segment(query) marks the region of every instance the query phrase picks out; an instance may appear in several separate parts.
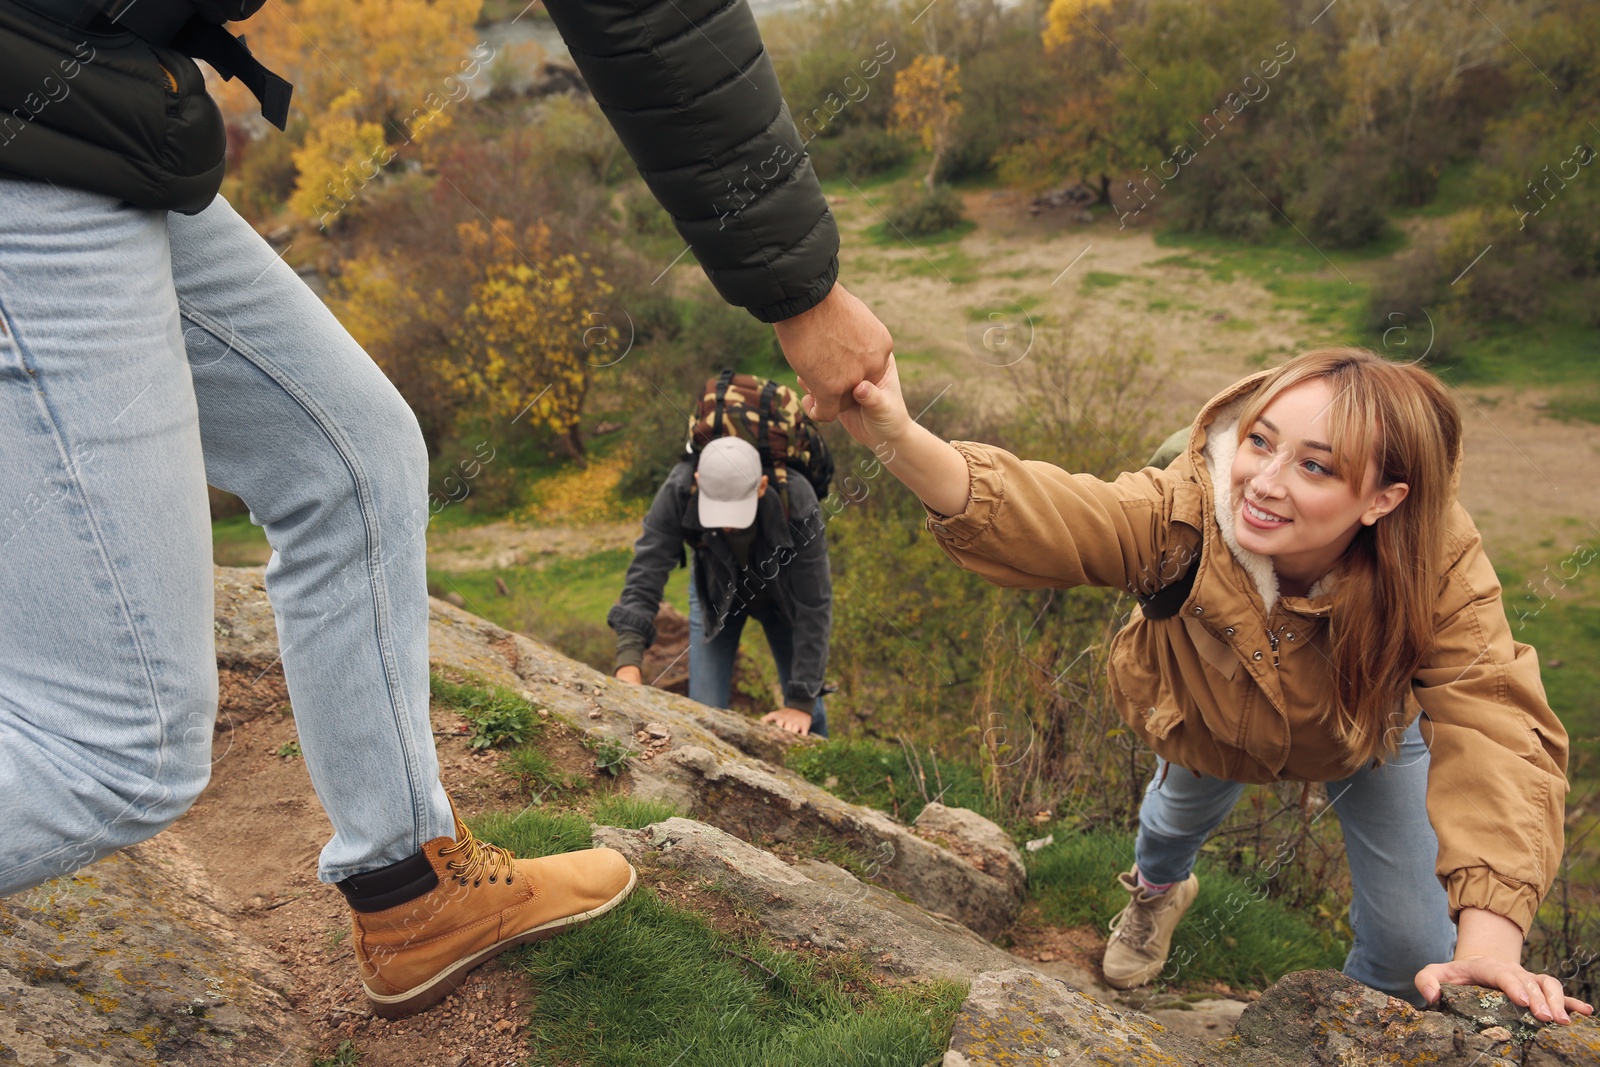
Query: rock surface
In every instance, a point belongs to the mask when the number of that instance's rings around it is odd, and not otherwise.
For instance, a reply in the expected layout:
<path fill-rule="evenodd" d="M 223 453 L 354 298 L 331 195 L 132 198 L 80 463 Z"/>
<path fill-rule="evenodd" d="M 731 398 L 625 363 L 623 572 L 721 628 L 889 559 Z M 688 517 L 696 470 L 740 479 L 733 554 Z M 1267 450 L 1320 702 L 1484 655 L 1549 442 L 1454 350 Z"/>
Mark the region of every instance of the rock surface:
<path fill-rule="evenodd" d="M 802 941 L 826 950 L 859 951 L 882 970 L 906 976 L 965 980 L 982 971 L 1021 966 L 1025 963 L 959 924 L 938 918 L 879 887 L 860 880 L 840 867 L 816 860 L 803 860 L 794 866 L 712 825 L 677 817 L 636 831 L 597 827 L 593 843 L 618 849 L 635 862 L 673 867 L 721 888 L 758 916 L 762 926 L 775 937 Z"/>
<path fill-rule="evenodd" d="M 928 836 L 877 811 L 848 803 L 778 766 L 791 746 L 816 743 L 733 711 L 715 709 L 651 687 L 625 684 L 439 599 L 431 601 L 430 659 L 521 693 L 597 738 L 611 738 L 629 750 L 629 786 L 636 797 L 668 800 L 694 816 L 749 841 L 774 841 L 813 847 L 820 841 L 854 852 L 872 867 L 874 881 L 963 923 L 985 937 L 994 937 L 1013 922 L 1022 903 L 1025 875 L 1014 846 L 1004 855 L 1004 832 L 975 813 L 943 809 L 928 816 Z M 276 633 L 259 568 L 217 568 L 216 626 L 219 664 L 241 674 L 278 677 Z"/>
<path fill-rule="evenodd" d="M 0 901 L 0 1064 L 118 1067 L 261 1067 L 309 1063 L 310 1048 L 301 1023 L 281 991 L 290 983 L 270 954 L 239 936 L 213 902 L 202 875 L 169 835 L 126 849 L 86 869 Z"/>
<path fill-rule="evenodd" d="M 1157 1067 L 1393 1067 L 1425 1063 L 1439 1067 L 1563 1067 L 1600 1064 L 1600 1023 L 1582 1017 L 1569 1026 L 1536 1023 L 1495 991 L 1449 986 L 1437 1010 L 1421 1011 L 1332 971 L 1297 972 L 1277 982 L 1241 1014 L 1234 1035 L 1217 1044 L 1206 1043 L 1138 1014 L 1113 1010 L 1060 983 L 1027 970 L 1015 969 L 978 975 L 958 1016 L 943 1067 L 998 1067 L 1022 1063 L 1105 1064 Z"/>

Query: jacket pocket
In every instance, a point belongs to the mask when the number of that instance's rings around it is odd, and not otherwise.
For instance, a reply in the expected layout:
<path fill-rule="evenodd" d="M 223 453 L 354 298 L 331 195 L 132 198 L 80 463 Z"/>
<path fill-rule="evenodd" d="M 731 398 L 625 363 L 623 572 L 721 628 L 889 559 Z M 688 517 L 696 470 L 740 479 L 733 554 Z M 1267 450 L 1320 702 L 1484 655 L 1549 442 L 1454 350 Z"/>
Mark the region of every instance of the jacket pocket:
<path fill-rule="evenodd" d="M 1183 619 L 1186 631 L 1197 653 L 1205 663 L 1229 680 L 1234 678 L 1239 666 L 1239 661 L 1233 650 L 1226 644 L 1215 637 L 1195 618 L 1185 615 Z"/>

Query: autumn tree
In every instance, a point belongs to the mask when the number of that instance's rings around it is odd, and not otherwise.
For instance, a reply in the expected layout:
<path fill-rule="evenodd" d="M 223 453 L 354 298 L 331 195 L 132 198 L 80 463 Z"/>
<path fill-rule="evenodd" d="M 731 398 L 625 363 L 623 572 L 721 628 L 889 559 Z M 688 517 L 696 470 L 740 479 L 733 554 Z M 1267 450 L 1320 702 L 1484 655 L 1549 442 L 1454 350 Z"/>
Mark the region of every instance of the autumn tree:
<path fill-rule="evenodd" d="M 493 52 L 475 44 L 474 26 L 482 0 L 277 0 L 255 15 L 246 26 L 251 51 L 294 84 L 291 131 L 305 131 L 294 155 L 299 174 L 291 203 L 299 217 L 325 224 L 354 202 L 361 190 L 405 146 L 438 133 L 451 123 L 451 105 L 468 96 L 467 80 L 483 71 Z M 211 78 L 211 86 L 231 124 L 255 129 L 261 125 L 255 100 L 239 82 Z M 270 130 L 263 136 L 287 136 Z"/>
<path fill-rule="evenodd" d="M 932 153 L 924 184 L 931 193 L 941 156 L 947 147 L 952 124 L 961 113 L 959 67 L 942 56 L 925 54 L 917 57 L 895 76 L 892 118 L 895 131 L 919 138 L 924 149 Z"/>
<path fill-rule="evenodd" d="M 618 339 L 600 307 L 612 290 L 599 269 L 579 253 L 552 251 L 550 229 L 541 222 L 528 226 L 514 243 L 499 225 L 492 232 L 472 221 L 461 226 L 462 245 L 469 258 L 482 259 L 486 266 L 464 311 L 456 346 L 459 357 L 446 371 L 446 380 L 485 417 L 552 433 L 580 464 L 585 456 L 579 423 L 591 380 L 591 353 L 613 347 Z"/>

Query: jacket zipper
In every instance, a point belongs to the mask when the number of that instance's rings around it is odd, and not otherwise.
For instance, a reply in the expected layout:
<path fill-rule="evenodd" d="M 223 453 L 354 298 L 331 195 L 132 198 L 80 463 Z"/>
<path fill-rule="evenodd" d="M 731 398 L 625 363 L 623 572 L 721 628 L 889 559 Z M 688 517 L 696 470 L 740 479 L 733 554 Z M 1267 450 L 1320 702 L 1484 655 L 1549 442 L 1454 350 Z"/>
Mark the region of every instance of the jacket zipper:
<path fill-rule="evenodd" d="M 1276 669 L 1279 665 L 1279 638 L 1276 632 L 1270 625 L 1266 627 L 1266 632 L 1273 655 L 1273 664 Z"/>

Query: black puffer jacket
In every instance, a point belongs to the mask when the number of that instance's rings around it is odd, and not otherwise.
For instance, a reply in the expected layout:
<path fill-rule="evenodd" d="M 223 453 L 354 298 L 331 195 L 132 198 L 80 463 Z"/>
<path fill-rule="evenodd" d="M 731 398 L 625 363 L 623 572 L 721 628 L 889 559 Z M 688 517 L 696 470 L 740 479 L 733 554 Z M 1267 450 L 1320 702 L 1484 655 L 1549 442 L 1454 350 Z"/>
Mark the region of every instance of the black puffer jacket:
<path fill-rule="evenodd" d="M 772 323 L 808 310 L 826 296 L 837 276 L 838 231 L 777 83 L 773 68 L 746 0 L 547 0 L 546 6 L 594 96 L 656 197 L 663 204 L 721 296 Z"/>
<path fill-rule="evenodd" d="M 805 477 L 790 475 L 788 519 L 776 492 L 765 492 L 758 503 L 756 520 L 757 536 L 747 568 L 740 568 L 722 532 L 703 528 L 692 497 L 694 464 L 681 461 L 664 481 L 643 523 L 618 601 L 609 611 L 606 622 L 615 631 L 641 634 L 647 647 L 655 642 L 655 616 L 670 572 L 683 560 L 685 544 L 695 545 L 694 590 L 703 612 L 705 640 L 715 638 L 730 617 L 744 613 L 745 606 L 765 592 L 793 629 L 793 650 L 784 698 L 788 707 L 810 710 L 823 689 L 831 629 L 831 579 L 824 518 L 812 486 Z"/>

